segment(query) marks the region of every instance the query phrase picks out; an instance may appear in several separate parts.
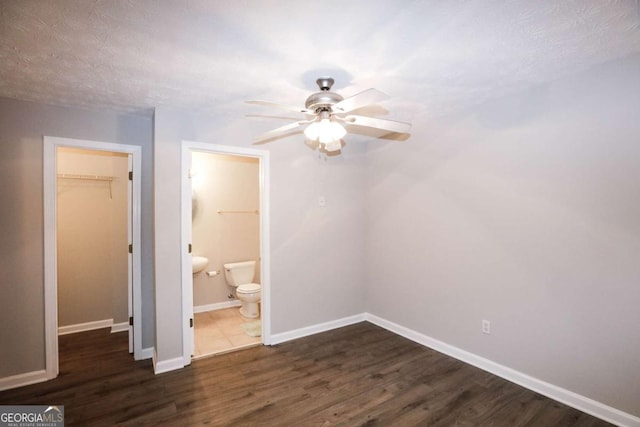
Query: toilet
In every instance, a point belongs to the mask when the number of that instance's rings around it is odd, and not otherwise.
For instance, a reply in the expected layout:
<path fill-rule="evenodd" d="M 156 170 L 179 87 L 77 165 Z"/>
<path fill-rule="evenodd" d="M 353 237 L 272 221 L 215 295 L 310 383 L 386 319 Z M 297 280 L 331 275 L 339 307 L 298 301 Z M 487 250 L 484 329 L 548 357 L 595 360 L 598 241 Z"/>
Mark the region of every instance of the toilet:
<path fill-rule="evenodd" d="M 261 294 L 261 285 L 256 283 L 252 283 L 254 277 L 256 261 L 244 261 L 224 264 L 225 278 L 228 284 L 236 288 L 236 295 L 242 304 L 240 310 L 241 315 L 247 318 L 255 318 L 259 317 L 259 305 Z"/>

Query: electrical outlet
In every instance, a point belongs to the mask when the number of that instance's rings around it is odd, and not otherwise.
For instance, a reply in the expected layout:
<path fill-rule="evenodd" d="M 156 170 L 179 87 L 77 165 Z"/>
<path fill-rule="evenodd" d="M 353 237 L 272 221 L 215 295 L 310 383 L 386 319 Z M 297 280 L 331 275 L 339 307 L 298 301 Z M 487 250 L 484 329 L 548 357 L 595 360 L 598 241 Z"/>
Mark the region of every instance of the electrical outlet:
<path fill-rule="evenodd" d="M 491 325 L 489 320 L 482 320 L 482 333 L 486 334 L 490 334 L 491 332 Z"/>
<path fill-rule="evenodd" d="M 318 206 L 321 207 L 325 207 L 326 203 L 325 197 L 323 196 L 319 196 L 318 199 Z"/>

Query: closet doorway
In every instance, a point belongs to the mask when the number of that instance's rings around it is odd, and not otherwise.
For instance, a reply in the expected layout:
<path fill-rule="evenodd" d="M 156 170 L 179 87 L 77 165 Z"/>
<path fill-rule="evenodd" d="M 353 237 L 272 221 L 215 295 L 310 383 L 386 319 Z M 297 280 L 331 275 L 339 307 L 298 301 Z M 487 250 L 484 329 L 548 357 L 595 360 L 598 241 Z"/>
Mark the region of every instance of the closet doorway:
<path fill-rule="evenodd" d="M 92 141 L 44 137 L 45 251 L 45 301 L 46 369 L 48 379 L 58 375 L 58 335 L 108 327 L 114 332 L 128 333 L 130 351 L 137 360 L 141 354 L 140 316 L 140 147 Z"/>

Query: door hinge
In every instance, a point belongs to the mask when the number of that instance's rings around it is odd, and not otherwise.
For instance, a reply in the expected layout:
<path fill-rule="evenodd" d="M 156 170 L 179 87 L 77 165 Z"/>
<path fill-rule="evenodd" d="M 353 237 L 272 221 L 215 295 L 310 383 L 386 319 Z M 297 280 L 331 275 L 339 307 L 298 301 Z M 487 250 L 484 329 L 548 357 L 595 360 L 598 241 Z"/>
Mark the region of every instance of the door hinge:
<path fill-rule="evenodd" d="M 134 245 L 130 244 L 128 246 L 128 253 L 132 254 L 133 252 L 133 246 Z"/>
<path fill-rule="evenodd" d="M 192 253 L 192 245 L 190 242 L 188 245 L 188 253 Z"/>
<path fill-rule="evenodd" d="M 193 328 L 194 324 L 193 318 L 190 318 L 190 327 Z"/>
<path fill-rule="evenodd" d="M 131 182 L 133 179 L 133 171 L 129 171 L 128 176 L 128 178 Z"/>
<path fill-rule="evenodd" d="M 132 326 L 133 326 L 133 317 L 129 317 L 129 325 Z"/>

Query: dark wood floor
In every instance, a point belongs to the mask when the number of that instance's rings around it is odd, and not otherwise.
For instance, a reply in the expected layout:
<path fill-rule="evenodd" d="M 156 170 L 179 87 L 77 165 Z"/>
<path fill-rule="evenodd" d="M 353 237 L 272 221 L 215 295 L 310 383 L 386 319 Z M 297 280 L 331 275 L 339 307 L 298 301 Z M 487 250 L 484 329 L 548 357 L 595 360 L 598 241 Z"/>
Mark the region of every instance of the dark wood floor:
<path fill-rule="evenodd" d="M 111 334 L 105 329 L 60 337 L 60 376 L 55 380 L 0 393 L 0 404 L 64 404 L 66 425 L 146 425 L 319 426 L 334 425 L 357 426 L 605 426 L 609 424 L 461 362 L 421 346 L 368 323 L 361 323 L 271 347 L 263 346 L 196 361 L 188 368 L 155 376 L 150 361 L 134 362 L 127 352 L 127 334 Z"/>

